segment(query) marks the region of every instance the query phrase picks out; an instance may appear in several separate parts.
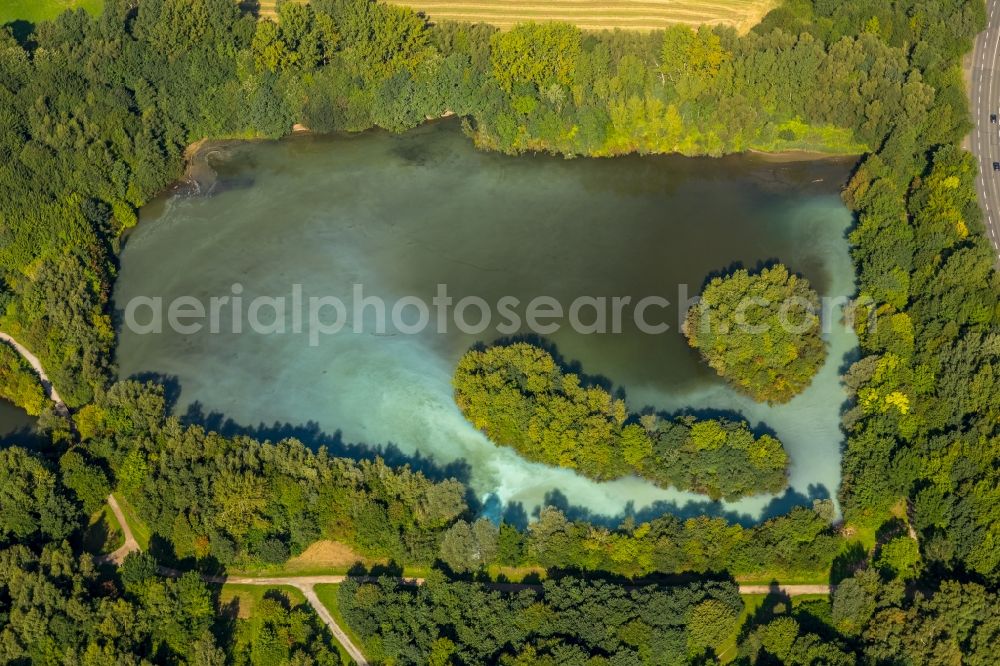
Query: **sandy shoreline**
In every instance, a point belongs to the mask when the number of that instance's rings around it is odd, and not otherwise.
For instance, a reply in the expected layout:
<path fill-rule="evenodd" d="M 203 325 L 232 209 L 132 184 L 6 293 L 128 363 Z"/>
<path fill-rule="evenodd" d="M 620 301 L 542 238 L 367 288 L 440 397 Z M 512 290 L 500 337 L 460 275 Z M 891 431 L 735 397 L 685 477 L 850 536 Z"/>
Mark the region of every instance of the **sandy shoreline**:
<path fill-rule="evenodd" d="M 179 188 L 193 188 L 196 193 L 209 191 L 215 182 L 216 174 L 208 163 L 208 158 L 213 152 L 224 150 L 228 147 L 259 141 L 273 140 L 266 138 L 229 138 L 213 139 L 205 137 L 187 146 L 184 151 L 184 174 L 167 189 L 174 192 Z M 803 150 L 787 150 L 772 152 L 756 149 L 750 149 L 741 153 L 728 153 L 720 158 L 743 154 L 752 156 L 766 162 L 775 164 L 833 160 L 856 161 L 860 159 L 861 154 L 845 154 Z M 296 136 L 318 134 L 304 124 L 294 123 L 290 132 L 277 140 L 281 140 Z M 447 111 L 438 118 L 427 117 L 426 122 L 435 122 L 455 117 L 454 111 Z"/>
<path fill-rule="evenodd" d="M 856 161 L 860 159 L 861 154 L 851 154 L 827 153 L 815 151 L 799 150 L 788 150 L 776 152 L 770 152 L 754 149 L 746 151 L 746 154 L 755 156 L 765 161 L 777 163 L 789 163 L 828 160 L 847 160 Z"/>

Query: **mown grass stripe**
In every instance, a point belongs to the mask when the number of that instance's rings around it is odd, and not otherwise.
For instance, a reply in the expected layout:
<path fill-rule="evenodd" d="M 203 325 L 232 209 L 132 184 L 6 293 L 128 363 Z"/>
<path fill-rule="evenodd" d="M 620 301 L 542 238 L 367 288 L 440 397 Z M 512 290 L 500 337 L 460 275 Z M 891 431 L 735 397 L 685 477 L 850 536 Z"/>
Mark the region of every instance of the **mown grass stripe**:
<path fill-rule="evenodd" d="M 533 4 L 525 4 L 512 7 L 498 7 L 485 3 L 469 3 L 435 2 L 423 2 L 420 10 L 429 12 L 440 11 L 459 13 L 476 13 L 480 11 L 494 14 L 517 13 L 524 14 L 526 13 L 544 15 L 555 13 L 585 13 L 595 16 L 602 15 L 597 7 L 574 3 L 569 3 L 552 6 Z M 703 14 L 697 17 L 692 14 L 674 12 L 669 15 L 665 15 L 655 7 L 641 4 L 629 5 L 631 6 L 616 8 L 616 15 L 633 15 L 639 13 L 644 13 L 659 18 L 681 18 L 685 17 L 696 18 L 703 20 L 726 19 L 731 17 L 725 14 Z"/>
<path fill-rule="evenodd" d="M 693 25 L 692 21 L 677 17 L 658 17 L 646 15 L 639 15 L 624 17 L 620 16 L 616 17 L 572 14 L 548 14 L 544 15 L 530 14 L 499 15 L 482 12 L 434 12 L 426 14 L 431 20 L 449 18 L 458 16 L 465 17 L 478 17 L 481 21 L 515 23 L 536 20 L 563 21 L 579 25 L 581 21 L 590 21 L 599 26 L 604 25 L 611 27 L 623 24 L 646 23 L 653 25 L 671 25 L 680 24 Z M 700 22 L 704 24 L 723 24 L 727 22 L 723 18 Z"/>
<path fill-rule="evenodd" d="M 694 8 L 690 7 L 677 7 L 664 3 L 660 0 L 625 0 L 612 6 L 608 4 L 606 0 L 558 0 L 551 2 L 540 3 L 535 0 L 491 0 L 483 4 L 500 9 L 515 9 L 525 7 L 540 7 L 552 9 L 557 9 L 565 7 L 578 6 L 610 12 L 615 12 L 639 6 L 654 8 L 665 15 L 670 14 L 744 16 L 747 12 L 731 7 Z M 466 3 L 453 0 L 429 0 L 419 3 L 423 6 L 458 6 Z"/>
<path fill-rule="evenodd" d="M 675 24 L 698 25 L 730 25 L 744 31 L 756 24 L 764 14 L 776 5 L 776 0 L 627 0 L 611 3 L 606 0 L 554 0 L 541 4 L 536 0 L 483 0 L 468 2 L 460 0 L 430 0 L 426 2 L 399 0 L 389 0 L 395 4 L 411 7 L 423 13 L 432 21 L 446 20 L 487 23 L 503 28 L 534 20 L 557 20 L 570 22 L 583 29 L 627 28 L 643 30 L 661 29 Z"/>
<path fill-rule="evenodd" d="M 426 15 L 431 22 L 443 20 L 486 23 L 503 28 L 530 21 L 566 21 L 586 30 L 597 30 L 617 28 L 641 30 L 654 30 L 676 25 L 731 25 L 742 31 L 748 30 L 776 5 L 778 0 L 620 0 L 610 3 L 606 0 L 554 0 L 541 4 L 536 0 L 488 0 L 469 2 L 458 0 L 431 0 L 427 2 L 399 0 L 386 0 L 393 4 L 409 7 Z M 277 0 L 264 0 L 257 3 L 258 16 L 271 20 L 278 20 Z"/>
<path fill-rule="evenodd" d="M 619 28 L 651 31 L 662 29 L 674 25 L 691 25 L 691 22 L 678 19 L 663 18 L 653 22 L 643 20 L 623 19 L 599 19 L 599 23 L 589 23 L 581 20 L 577 17 L 546 17 L 550 20 L 561 20 L 572 23 L 581 29 L 596 31 Z M 510 17 L 502 19 L 466 14 L 439 14 L 428 17 L 432 22 L 446 20 L 474 23 L 486 23 L 502 28 L 508 28 L 532 19 L 529 17 Z M 722 25 L 727 23 L 721 20 L 708 22 L 709 25 Z"/>

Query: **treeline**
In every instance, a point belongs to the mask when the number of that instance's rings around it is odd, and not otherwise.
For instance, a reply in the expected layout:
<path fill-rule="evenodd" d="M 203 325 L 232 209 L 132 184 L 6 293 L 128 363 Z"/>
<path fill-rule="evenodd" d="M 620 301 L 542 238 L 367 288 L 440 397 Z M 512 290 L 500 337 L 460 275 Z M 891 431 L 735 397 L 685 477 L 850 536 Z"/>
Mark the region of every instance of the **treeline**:
<path fill-rule="evenodd" d="M 916 589 L 905 586 L 901 579 L 881 576 L 873 569 L 867 568 L 841 582 L 829 599 L 789 603 L 779 595 L 767 600 L 742 629 L 737 664 L 784 664 L 789 666 L 875 664 L 897 664 L 934 666 L 959 663 L 985 666 L 995 661 L 991 646 L 1000 628 L 1000 596 L 979 584 L 944 581 L 937 587 Z"/>
<path fill-rule="evenodd" d="M 818 573 L 824 571 L 840 548 L 841 540 L 829 527 L 834 514 L 830 502 L 818 502 L 814 509 L 801 508 L 747 529 L 721 518 L 700 517 L 683 521 L 669 514 L 641 524 L 628 518 L 619 529 L 602 528 L 585 521 L 571 521 L 558 509 L 547 506 L 525 532 L 509 524 L 472 529 L 464 485 L 455 480 L 433 482 L 407 468 L 392 470 L 379 461 L 353 461 L 310 450 L 295 440 L 266 444 L 244 437 L 228 438 L 167 416 L 161 387 L 123 381 L 74 416 L 82 443 L 63 455 L 59 467 L 72 500 L 96 510 L 112 487 L 132 505 L 151 531 L 159 556 L 209 567 L 246 567 L 281 563 L 321 538 L 346 543 L 365 556 L 426 565 L 439 557 L 459 572 L 495 564 L 574 568 L 631 575 L 724 569 L 744 574 L 778 571 Z"/>
<path fill-rule="evenodd" d="M 826 346 L 821 336 L 819 296 L 805 279 L 790 273 L 784 265 L 778 264 L 753 274 L 744 269 L 711 280 L 700 296 L 700 300 L 689 309 L 683 328 L 690 345 L 699 350 L 704 360 L 738 390 L 761 402 L 785 403 L 804 391 L 826 359 Z"/>
<path fill-rule="evenodd" d="M 405 664 L 581 664 L 602 663 L 655 664 L 713 663 L 731 639 L 736 665 L 783 664 L 790 666 L 877 664 L 883 663 L 941 665 L 959 663 L 985 666 L 994 662 L 992 646 L 1000 629 L 1000 596 L 978 584 L 946 581 L 937 589 L 909 591 L 899 578 L 883 577 L 868 567 L 842 582 L 830 598 L 797 602 L 775 592 L 750 614 L 742 617 L 743 602 L 736 585 L 727 581 L 663 585 L 618 583 L 567 576 L 532 586 L 509 586 L 448 580 L 434 573 L 423 586 L 404 585 L 389 577 L 374 581 L 352 578 L 338 588 L 338 602 L 345 621 L 362 639 L 368 657 L 378 662 Z"/>
<path fill-rule="evenodd" d="M 733 499 L 748 495 L 780 491 L 786 484 L 788 457 L 779 440 L 767 434 L 755 437 L 746 422 L 721 419 L 698 420 L 692 417 L 662 418 L 653 413 L 640 417 L 628 413 L 625 403 L 600 386 L 586 386 L 577 374 L 564 372 L 549 352 L 524 342 L 468 351 L 458 363 L 453 379 L 456 403 L 469 421 L 497 444 L 511 446 L 529 460 L 571 468 L 600 481 L 636 473 L 661 485 L 705 493 L 714 499 Z"/>
<path fill-rule="evenodd" d="M 684 584 L 620 583 L 565 576 L 530 586 L 451 581 L 434 572 L 424 586 L 404 585 L 396 579 L 349 579 L 338 589 L 338 604 L 346 622 L 361 638 L 368 657 L 379 662 L 405 664 L 582 664 L 605 663 L 650 664 L 718 663 L 716 659 L 724 656 L 741 665 L 783 664 L 789 666 L 877 664 L 943 665 L 960 663 L 986 666 L 995 662 L 994 646 L 1000 627 L 1000 596 L 979 584 L 944 581 L 934 588 L 908 586 L 903 576 L 863 565 L 854 575 L 841 581 L 829 598 L 791 599 L 776 590 L 745 615 L 737 586 L 728 581 L 697 581 Z"/>
<path fill-rule="evenodd" d="M 248 621 L 221 615 L 217 588 L 206 585 L 196 571 L 169 578 L 157 574 L 157 562 L 147 553 L 130 555 L 116 572 L 98 570 L 91 555 L 80 548 L 93 509 L 78 501 L 71 487 L 81 479 L 80 465 L 66 459 L 78 454 L 71 451 L 58 464 L 16 446 L 0 450 L 0 662 L 94 666 L 113 664 L 196 664 L 200 666 L 220 666 L 224 664 L 341 663 L 325 629 L 313 612 L 277 598 L 268 600 L 254 617 L 252 632 Z"/>
<path fill-rule="evenodd" d="M 133 567 L 127 565 L 120 571 L 124 586 L 100 578 L 88 555 L 80 557 L 73 553 L 67 543 L 50 542 L 36 552 L 21 544 L 0 551 L 0 609 L 3 619 L 0 629 L 0 658 L 4 663 L 77 664 L 84 666 L 103 666 L 107 664 L 182 663 L 221 665 L 225 663 L 225 652 L 212 632 L 216 611 L 211 593 L 196 573 L 189 573 L 174 581 L 150 576 L 136 580 Z"/>
<path fill-rule="evenodd" d="M 312 451 L 294 439 L 269 445 L 246 437 L 227 438 L 197 426 L 184 426 L 175 418 L 166 418 L 162 388 L 130 382 L 118 383 L 75 416 L 84 452 L 95 469 L 110 471 L 116 486 L 175 559 L 213 562 L 228 567 L 281 563 L 321 538 L 350 543 L 369 556 L 390 558 L 402 563 L 432 561 L 438 552 L 435 535 L 467 511 L 464 485 L 454 479 L 435 483 L 407 468 L 393 470 L 380 460 L 355 462 L 330 456 L 326 450 Z"/>
<path fill-rule="evenodd" d="M 401 586 L 393 579 L 349 580 L 339 589 L 339 607 L 346 621 L 362 638 L 369 657 L 400 663 L 588 663 L 593 658 L 618 663 L 702 663 L 735 636 L 738 663 L 818 663 L 991 664 L 1000 622 L 1000 596 L 975 583 L 913 581 L 927 563 L 912 549 L 892 544 L 915 543 L 904 534 L 881 545 L 870 563 L 840 582 L 832 598 L 791 605 L 778 596 L 741 621 L 742 601 L 733 582 L 697 580 L 688 583 L 616 582 L 561 574 L 534 587 L 448 580 L 439 572 L 430 572 L 426 587 Z M 0 659 L 14 663 L 133 664 L 339 664 L 328 634 L 313 614 L 279 594 L 267 596 L 246 621 L 219 612 L 218 588 L 206 585 L 194 571 L 172 578 L 157 574 L 158 562 L 148 553 L 130 555 L 116 572 L 97 572 L 89 556 L 70 549 L 88 520 L 65 486 L 66 473 L 38 456 L 14 447 L 4 450 L 0 479 Z M 544 544 L 549 562 L 575 560 L 602 570 L 616 569 L 614 561 L 586 560 L 602 549 L 624 569 L 649 561 L 641 543 L 657 543 L 661 553 L 673 552 L 678 571 L 717 571 L 720 562 L 734 572 L 740 564 L 731 554 L 750 547 L 764 559 L 800 548 L 799 562 L 818 561 L 836 551 L 837 537 L 810 530 L 828 530 L 829 514 L 806 520 L 804 508 L 745 532 L 721 520 L 695 519 L 682 526 L 673 516 L 642 526 L 624 526 L 617 534 L 632 532 L 631 541 L 582 523 L 570 524 L 554 509 L 546 509 L 526 537 L 502 525 L 497 552 L 505 559 L 528 542 L 527 557 L 536 558 Z M 621 546 L 612 552 L 606 544 L 617 539 Z M 763 571 L 776 571 L 773 558 Z M 700 542 L 684 536 L 699 532 Z"/>
<path fill-rule="evenodd" d="M 841 494 L 847 516 L 861 521 L 885 514 L 888 506 L 901 497 L 906 499 L 912 523 L 920 535 L 921 554 L 938 568 L 974 572 L 996 581 L 1000 573 L 1000 512 L 996 489 L 1000 486 L 1000 337 L 1000 281 L 993 268 L 997 257 L 986 236 L 974 186 L 979 171 L 973 157 L 956 147 L 970 127 L 959 57 L 970 49 L 972 36 L 986 24 L 983 3 L 954 1 L 869 3 L 855 0 L 843 3 L 816 3 L 812 22 L 842 31 L 849 17 L 871 16 L 852 30 L 868 30 L 894 48 L 907 46 L 910 59 L 908 81 L 921 81 L 923 104 L 892 106 L 896 121 L 876 152 L 864 159 L 845 192 L 845 200 L 857 214 L 858 223 L 851 236 L 860 289 L 856 326 L 864 356 L 846 373 L 854 404 L 843 420 L 848 434 Z"/>
<path fill-rule="evenodd" d="M 0 551 L 0 612 L 4 613 L 0 636 L 0 659 L 5 663 L 74 664 L 81 666 L 105 666 L 109 664 L 190 664 L 198 666 L 304 664 L 339 666 L 341 661 L 326 628 L 310 608 L 292 604 L 282 593 L 274 592 L 256 607 L 252 619 L 226 618 L 220 611 L 218 587 L 207 586 L 196 572 L 186 573 L 175 579 L 156 574 L 156 561 L 145 555 L 131 555 L 111 579 L 96 570 L 88 555 L 78 556 L 64 543 L 45 544 L 37 554 L 20 544 Z"/>
<path fill-rule="evenodd" d="M 587 521 L 572 521 L 558 508 L 546 505 L 524 533 L 505 522 L 495 529 L 482 529 L 480 521 L 471 526 L 459 521 L 446 532 L 442 541 L 441 559 L 456 572 L 473 571 L 490 564 L 510 566 L 540 566 L 554 570 L 569 569 L 612 573 L 633 577 L 656 573 L 710 572 L 725 571 L 744 577 L 778 576 L 783 579 L 824 576 L 844 546 L 844 540 L 830 528 L 835 511 L 830 501 L 815 501 L 813 508 L 795 507 L 788 513 L 747 528 L 721 517 L 711 518 L 705 515 L 681 520 L 670 513 L 643 523 L 629 517 L 615 529 L 597 526 Z"/>
<path fill-rule="evenodd" d="M 844 540 L 829 527 L 834 516 L 833 503 L 817 500 L 811 508 L 800 507 L 751 527 L 743 527 L 723 518 L 700 516 L 683 520 L 668 514 L 642 524 L 628 519 L 615 530 L 599 527 L 584 521 L 570 521 L 555 507 L 543 507 L 537 520 L 529 525 L 525 535 L 507 525 L 500 526 L 498 560 L 505 565 L 538 565 L 555 569 L 573 568 L 591 571 L 604 571 L 631 576 L 640 576 L 652 573 L 666 573 L 727 571 L 736 576 L 754 577 L 775 576 L 783 580 L 824 575 L 843 548 Z"/>
<path fill-rule="evenodd" d="M 395 579 L 381 579 L 374 583 L 349 578 L 338 590 L 339 607 L 347 623 L 362 637 L 367 657 L 376 663 L 477 665 L 482 664 L 681 664 L 713 652 L 719 643 L 734 633 L 743 605 L 737 586 L 730 582 L 701 582 L 670 586 L 650 585 L 634 586 L 568 577 L 547 581 L 537 588 L 504 593 L 481 583 L 450 581 L 436 574 L 421 586 L 402 585 Z"/>
<path fill-rule="evenodd" d="M 10 345 L 0 341 L 0 397 L 9 401 L 25 410 L 29 415 L 38 416 L 44 410 L 47 404 L 47 397 L 38 376 L 28 362 Z"/>
<path fill-rule="evenodd" d="M 307 5 L 284 3 L 279 24 L 254 19 L 229 0 L 107 0 L 101 17 L 70 11 L 19 40 L 6 33 L 0 36 L 0 104 L 6 111 L 0 142 L 0 300 L 6 303 L 0 325 L 37 353 L 69 406 L 82 406 L 109 380 L 114 336 L 108 306 L 119 234 L 136 222 L 136 209 L 180 175 L 185 146 L 205 137 L 281 137 L 298 121 L 318 131 L 360 130 L 379 125 L 397 132 L 449 111 L 461 116 L 478 145 L 507 152 L 538 150 L 588 155 L 670 151 L 714 155 L 751 148 L 811 147 L 849 152 L 878 145 L 901 117 L 934 125 L 941 137 L 964 125 L 962 114 L 926 113 L 933 90 L 909 69 L 903 45 L 888 45 L 876 34 L 814 34 L 763 29 L 741 36 L 730 30 L 583 33 L 562 23 L 521 26 L 503 33 L 486 25 L 428 24 L 413 11 L 368 0 L 318 0 Z"/>

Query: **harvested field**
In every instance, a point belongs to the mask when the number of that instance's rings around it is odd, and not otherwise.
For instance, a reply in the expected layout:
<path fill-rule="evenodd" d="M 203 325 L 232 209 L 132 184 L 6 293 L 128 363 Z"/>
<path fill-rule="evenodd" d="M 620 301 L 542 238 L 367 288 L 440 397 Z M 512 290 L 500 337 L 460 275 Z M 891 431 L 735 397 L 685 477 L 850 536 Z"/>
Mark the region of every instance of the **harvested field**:
<path fill-rule="evenodd" d="M 431 20 L 449 20 L 488 23 L 504 29 L 521 22 L 558 20 L 573 23 L 582 29 L 595 30 L 620 28 L 645 31 L 665 28 L 677 24 L 700 25 L 732 25 L 743 33 L 759 22 L 765 14 L 778 4 L 776 0 L 413 0 L 388 0 L 393 3 L 411 7 L 423 13 Z"/>

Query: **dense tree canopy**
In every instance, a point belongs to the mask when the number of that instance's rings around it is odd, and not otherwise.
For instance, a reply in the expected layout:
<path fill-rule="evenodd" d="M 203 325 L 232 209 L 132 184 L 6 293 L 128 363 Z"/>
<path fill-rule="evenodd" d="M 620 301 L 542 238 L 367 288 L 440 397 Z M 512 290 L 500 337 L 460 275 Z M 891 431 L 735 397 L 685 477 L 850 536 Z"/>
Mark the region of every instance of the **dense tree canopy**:
<path fill-rule="evenodd" d="M 456 401 L 466 417 L 496 443 L 510 446 L 529 459 L 575 469 L 592 478 L 607 480 L 635 472 L 658 483 L 707 493 L 714 498 L 734 498 L 750 494 L 779 491 L 785 484 L 788 458 L 780 442 L 770 435 L 754 436 L 747 423 L 722 420 L 696 420 L 691 417 L 664 419 L 652 414 L 639 418 L 629 414 L 623 400 L 615 399 L 604 387 L 586 386 L 578 375 L 564 371 L 547 351 L 524 342 L 468 351 L 459 362 L 453 378 Z"/>
<path fill-rule="evenodd" d="M 821 336 L 819 316 L 819 299 L 806 280 L 792 274 L 781 264 L 753 274 L 743 269 L 723 277 L 712 279 L 697 302 L 689 311 L 683 328 L 691 346 L 698 349 L 709 365 L 738 389 L 759 401 L 782 403 L 788 401 L 807 387 L 826 357 L 826 348 Z"/>
<path fill-rule="evenodd" d="M 0 450 L 0 529 L 0 545 L 16 543 L 24 544 L 50 540 L 58 541 L 69 536 L 75 528 L 76 508 L 68 499 L 57 474 L 52 471 L 46 463 L 22 448 L 14 446 Z"/>
<path fill-rule="evenodd" d="M 728 582 L 705 582 L 686 585 L 627 587 L 620 584 L 585 580 L 566 576 L 533 589 L 504 594 L 479 583 L 449 582 L 439 576 L 416 588 L 386 578 L 374 583 L 349 579 L 339 589 L 339 605 L 346 620 L 363 638 L 372 660 L 401 664 L 475 664 L 498 663 L 525 664 L 592 663 L 593 658 L 608 663 L 683 663 L 717 647 L 717 641 L 733 633 L 743 603 L 736 586 Z"/>
<path fill-rule="evenodd" d="M 23 408 L 28 414 L 36 416 L 40 414 L 47 405 L 47 397 L 37 375 L 24 358 L 10 345 L 0 343 L 0 397 L 5 399 Z"/>
<path fill-rule="evenodd" d="M 0 611 L 4 616 L 0 631 L 0 659 L 6 663 L 79 664 L 86 666 L 102 666 L 107 664 L 174 663 L 222 664 L 225 658 L 210 630 L 214 619 L 213 596 L 197 574 L 189 573 L 177 580 L 162 579 L 154 575 L 126 582 L 124 590 L 100 583 L 97 573 L 88 557 L 77 559 L 66 543 L 45 545 L 37 555 L 22 545 L 0 551 Z M 122 573 L 127 580 L 130 572 L 127 566 Z"/>
<path fill-rule="evenodd" d="M 627 520 L 615 530 L 572 520 L 546 506 L 527 530 L 468 525 L 462 485 L 308 451 L 295 441 L 270 444 L 221 437 L 164 417 L 162 395 L 134 384 L 111 386 L 114 333 L 109 304 L 120 234 L 136 222 L 136 210 L 181 173 L 185 146 L 204 137 L 278 137 L 299 120 L 317 131 L 407 128 L 451 110 L 479 146 L 511 153 L 538 150 L 574 155 L 668 152 L 716 155 L 740 150 L 802 148 L 866 152 L 844 195 L 857 220 L 850 237 L 860 293 L 854 319 L 863 353 L 844 378 L 850 393 L 841 501 L 849 520 L 879 520 L 901 499 L 916 534 L 882 543 L 871 567 L 840 583 L 827 619 L 799 610 L 748 628 L 738 658 L 753 663 L 994 663 L 1000 569 L 1000 379 L 1000 283 L 975 196 L 976 163 L 957 146 L 970 127 L 959 61 L 987 16 L 982 0 L 788 0 L 747 35 L 723 28 L 642 33 L 585 33 L 566 25 L 525 26 L 511 31 L 448 23 L 431 26 L 411 10 L 360 0 L 318 0 L 306 7 L 284 2 L 278 26 L 243 14 L 231 0 L 108 0 L 101 18 L 71 11 L 25 35 L 0 34 L 0 326 L 38 354 L 64 399 L 75 409 L 81 444 L 49 461 L 19 448 L 6 449 L 0 491 L 0 660 L 45 663 L 222 663 L 227 654 L 207 628 L 205 588 L 192 576 L 169 581 L 150 577 L 148 564 L 126 566 L 120 583 L 103 579 L 70 547 L 101 492 L 116 486 L 174 557 L 237 564 L 280 561 L 321 535 L 341 539 L 370 555 L 426 562 L 437 556 L 458 570 L 496 562 L 624 573 L 718 571 L 761 575 L 827 572 L 844 541 L 830 529 L 831 507 L 825 502 L 746 528 L 721 518 Z M 496 636 L 517 632 L 507 657 L 527 663 L 584 661 L 590 654 L 636 664 L 643 654 L 690 655 L 707 644 L 688 623 L 710 635 L 738 606 L 716 596 L 678 601 L 674 591 L 654 591 L 656 617 L 639 616 L 628 590 L 575 580 L 518 610 L 522 624 L 490 624 L 524 595 L 498 596 L 468 583 L 469 617 L 444 583 L 427 592 L 357 582 L 344 606 L 363 635 L 400 661 L 500 654 Z M 577 384 L 572 390 L 595 401 L 580 412 L 594 432 L 643 434 L 621 446 L 637 459 L 659 456 L 654 466 L 711 492 L 715 479 L 699 480 L 674 459 L 678 442 L 718 442 L 718 432 L 693 433 L 691 424 L 633 422 L 614 402 Z M 28 406 L 38 395 L 19 364 L 0 356 L 0 392 Z M 289 656 L 307 636 L 298 617 L 273 610 L 266 626 Z M 602 475 L 623 465 L 597 446 L 585 464 Z M 611 632 L 597 636 L 573 610 L 580 599 Z M 729 452 L 748 434 L 720 423 Z M 382 622 L 402 609 L 415 612 L 413 625 Z M 527 413 L 512 399 L 496 421 Z M 266 660 L 277 644 L 262 638 L 257 652 Z M 769 397 L 809 380 L 810 368 Z"/>
<path fill-rule="evenodd" d="M 359 463 L 331 456 L 324 448 L 315 453 L 293 439 L 270 445 L 246 437 L 226 438 L 197 426 L 183 427 L 176 418 L 166 418 L 161 388 L 129 382 L 118 384 L 76 416 L 86 452 L 111 470 L 121 493 L 133 505 L 154 533 L 167 541 L 177 558 L 213 559 L 224 566 L 282 562 L 322 537 L 354 543 L 364 554 L 403 562 L 432 560 L 438 548 L 432 536 L 467 510 L 464 485 L 453 479 L 435 483 L 408 469 L 392 470 L 381 461 Z"/>

